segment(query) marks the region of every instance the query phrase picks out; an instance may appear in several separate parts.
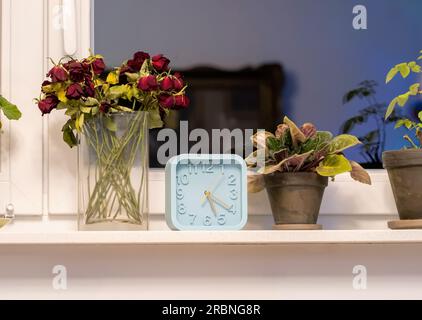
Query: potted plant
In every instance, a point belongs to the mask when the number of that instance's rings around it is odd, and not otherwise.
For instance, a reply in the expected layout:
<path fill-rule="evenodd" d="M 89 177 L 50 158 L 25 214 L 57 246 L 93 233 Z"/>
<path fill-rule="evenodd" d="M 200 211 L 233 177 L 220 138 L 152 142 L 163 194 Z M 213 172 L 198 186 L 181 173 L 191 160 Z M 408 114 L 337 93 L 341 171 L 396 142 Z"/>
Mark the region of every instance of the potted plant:
<path fill-rule="evenodd" d="M 401 150 L 384 151 L 383 156 L 383 166 L 387 169 L 399 216 L 401 220 L 416 219 L 422 219 L 422 152 L 421 148 L 422 142 L 422 112 L 419 112 L 417 116 L 419 120 L 416 121 L 406 118 L 399 119 L 396 123 L 395 128 L 404 127 L 409 130 L 409 134 L 404 135 L 404 139 L 409 144 Z M 397 105 L 404 107 L 408 100 L 422 94 L 419 82 L 411 84 L 408 91 L 395 97 L 390 103 L 385 114 L 386 120 L 391 116 Z M 402 78 L 406 78 L 412 73 L 421 74 L 421 66 L 415 61 L 399 63 L 389 71 L 386 77 L 386 83 L 388 83 L 399 73 Z M 422 54 L 418 59 L 422 59 Z"/>
<path fill-rule="evenodd" d="M 42 83 L 41 97 L 37 99 L 39 108 L 44 116 L 54 110 L 63 110 L 68 119 L 62 128 L 64 141 L 71 147 L 78 145 L 78 225 L 80 230 L 146 230 L 148 223 L 148 149 L 149 145 L 148 128 L 162 127 L 164 118 L 170 111 L 188 107 L 189 101 L 185 94 L 186 87 L 180 74 L 172 73 L 169 67 L 170 60 L 160 54 L 151 57 L 148 53 L 138 51 L 130 59 L 111 71 L 105 72 L 106 67 L 102 56 L 96 54 L 80 60 L 69 57 L 62 58 L 46 75 L 50 78 Z"/>
<path fill-rule="evenodd" d="M 10 102 L 2 96 L 0 94 L 0 131 L 2 127 L 1 116 L 3 113 L 5 117 L 10 120 L 16 120 L 20 119 L 21 115 L 22 115 L 18 107 Z M 10 222 L 10 219 L 6 218 L 0 218 L 0 228 L 1 228 L 5 225 Z"/>
<path fill-rule="evenodd" d="M 258 132 L 251 138 L 256 150 L 245 159 L 249 168 L 255 168 L 256 174 L 248 176 L 248 191 L 257 193 L 266 187 L 275 223 L 275 228 L 279 229 L 288 228 L 292 229 L 313 228 L 316 224 L 324 191 L 328 183 L 328 177 L 332 177 L 345 172 L 350 172 L 352 178 L 363 183 L 371 184 L 371 180 L 367 172 L 357 163 L 346 158 L 343 154 L 344 150 L 360 143 L 354 135 L 342 134 L 335 137 L 328 131 L 317 131 L 314 125 L 310 123 L 303 124 L 300 128 L 286 116 L 281 124 L 277 128 L 274 134 L 269 132 Z"/>

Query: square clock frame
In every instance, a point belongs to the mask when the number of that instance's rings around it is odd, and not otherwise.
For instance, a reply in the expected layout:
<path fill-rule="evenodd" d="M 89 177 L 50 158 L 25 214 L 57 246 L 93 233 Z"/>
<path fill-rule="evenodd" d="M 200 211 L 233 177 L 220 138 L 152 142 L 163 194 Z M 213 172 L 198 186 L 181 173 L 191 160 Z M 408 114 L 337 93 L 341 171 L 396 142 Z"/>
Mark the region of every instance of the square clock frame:
<path fill-rule="evenodd" d="M 169 227 L 174 230 L 238 230 L 243 228 L 247 221 L 247 171 L 245 162 L 240 156 L 229 154 L 183 154 L 171 158 L 166 165 L 165 171 L 166 179 L 166 220 Z"/>

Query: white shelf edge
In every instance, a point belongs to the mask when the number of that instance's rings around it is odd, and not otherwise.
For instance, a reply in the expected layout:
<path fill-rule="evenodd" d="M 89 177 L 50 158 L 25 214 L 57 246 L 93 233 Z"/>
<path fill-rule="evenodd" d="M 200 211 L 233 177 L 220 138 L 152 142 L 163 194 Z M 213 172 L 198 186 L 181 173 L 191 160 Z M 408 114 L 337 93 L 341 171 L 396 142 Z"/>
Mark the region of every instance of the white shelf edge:
<path fill-rule="evenodd" d="M 114 232 L 106 231 L 89 231 L 51 232 L 47 233 L 35 232 L 8 232 L 0 229 L 0 246 L 11 245 L 211 245 L 215 244 L 222 245 L 276 245 L 299 244 L 380 244 L 411 243 L 422 243 L 422 230 L 333 230 L 311 231 L 273 231 L 269 230 L 245 231 L 130 231 L 118 231 Z"/>

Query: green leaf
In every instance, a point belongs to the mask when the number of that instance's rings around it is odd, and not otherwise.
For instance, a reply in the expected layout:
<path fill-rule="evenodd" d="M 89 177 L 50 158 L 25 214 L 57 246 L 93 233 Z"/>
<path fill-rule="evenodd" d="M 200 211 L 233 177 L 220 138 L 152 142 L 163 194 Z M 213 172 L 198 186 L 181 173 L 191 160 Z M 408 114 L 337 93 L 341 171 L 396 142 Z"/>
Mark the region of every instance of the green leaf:
<path fill-rule="evenodd" d="M 396 129 L 401 127 L 404 126 L 408 129 L 410 129 L 412 127 L 413 123 L 411 120 L 407 119 L 399 119 L 396 123 L 394 128 Z"/>
<path fill-rule="evenodd" d="M 417 58 L 419 60 L 421 60 L 422 59 L 422 55 Z"/>
<path fill-rule="evenodd" d="M 150 74 L 148 68 L 149 70 L 149 59 L 145 59 L 141 67 L 140 71 L 140 75 L 141 77 L 148 76 Z"/>
<path fill-rule="evenodd" d="M 109 92 L 109 98 L 112 99 L 117 99 L 125 95 L 128 88 L 126 85 L 117 85 L 119 86 L 114 86 L 110 87 Z"/>
<path fill-rule="evenodd" d="M 410 69 L 407 63 L 401 63 L 396 66 L 398 69 L 402 77 L 405 78 L 410 74 Z"/>
<path fill-rule="evenodd" d="M 385 115 L 385 119 L 386 119 L 392 114 L 397 103 L 397 98 L 394 98 L 390 103 L 387 108 Z"/>
<path fill-rule="evenodd" d="M 71 148 L 77 145 L 77 139 L 75 136 L 73 130 L 68 126 L 66 124 L 63 130 L 63 139 Z"/>
<path fill-rule="evenodd" d="M 61 110 L 64 109 L 69 108 L 69 105 L 68 104 L 63 102 L 59 102 L 56 108 L 57 110 Z"/>
<path fill-rule="evenodd" d="M 342 134 L 335 137 L 334 138 L 330 143 L 329 147 L 328 154 L 336 154 L 341 152 L 346 149 L 361 143 L 356 136 L 351 135 L 347 134 Z"/>
<path fill-rule="evenodd" d="M 150 109 L 152 110 L 148 110 L 149 118 L 149 128 L 161 128 L 164 124 L 162 120 L 158 109 Z"/>
<path fill-rule="evenodd" d="M 326 157 L 324 159 L 319 165 L 316 169 L 317 173 L 322 176 L 333 177 L 337 175 L 345 172 L 349 172 L 352 170 L 352 166 L 347 158 L 346 158 L 342 155 L 332 154 L 334 155 L 329 155 Z"/>
<path fill-rule="evenodd" d="M 409 87 L 409 91 L 410 95 L 417 95 L 419 90 L 420 84 L 421 83 L 416 83 L 414 84 Z"/>
<path fill-rule="evenodd" d="M 92 107 L 90 107 L 80 106 L 80 110 L 84 113 L 89 113 L 87 114 L 91 113 L 92 109 Z"/>
<path fill-rule="evenodd" d="M 395 67 L 392 68 L 388 73 L 386 77 L 385 83 L 386 83 L 390 82 L 399 71 L 399 70 L 396 65 Z"/>
<path fill-rule="evenodd" d="M 75 123 L 75 127 L 78 132 L 81 132 L 83 127 L 84 121 L 84 113 L 81 113 L 76 119 Z"/>
<path fill-rule="evenodd" d="M 281 141 L 279 139 L 270 136 L 270 137 L 267 138 L 267 145 L 270 151 L 279 151 L 282 147 Z"/>
<path fill-rule="evenodd" d="M 2 96 L 0 94 L 0 108 L 3 112 L 7 119 L 8 118 L 10 120 L 19 120 L 22 115 L 17 106 L 11 103 L 6 99 Z"/>
<path fill-rule="evenodd" d="M 125 73 L 126 76 L 129 82 L 137 82 L 140 77 L 141 76 L 137 73 L 127 73 L 129 72 Z"/>
<path fill-rule="evenodd" d="M 397 98 L 397 102 L 399 106 L 403 107 L 405 105 L 409 98 L 410 93 L 408 92 L 398 96 Z"/>
<path fill-rule="evenodd" d="M 327 131 L 318 131 L 317 134 L 317 138 L 318 138 L 320 142 L 328 142 L 332 140 L 333 138 L 333 134 L 331 132 Z"/>
<path fill-rule="evenodd" d="M 408 65 L 412 72 L 416 73 L 420 73 L 421 71 L 421 66 L 420 66 L 414 61 L 412 61 L 408 63 Z"/>
<path fill-rule="evenodd" d="M 418 114 L 418 117 L 421 122 L 422 122 L 422 112 L 421 110 Z"/>
<path fill-rule="evenodd" d="M 90 107 L 99 105 L 99 101 L 96 99 L 92 97 L 88 97 L 84 102 L 85 107 L 86 106 L 89 106 Z"/>
<path fill-rule="evenodd" d="M 117 130 L 117 126 L 115 122 L 114 122 L 112 118 L 108 117 L 105 117 L 104 119 L 105 125 L 107 129 L 113 132 L 116 132 Z"/>

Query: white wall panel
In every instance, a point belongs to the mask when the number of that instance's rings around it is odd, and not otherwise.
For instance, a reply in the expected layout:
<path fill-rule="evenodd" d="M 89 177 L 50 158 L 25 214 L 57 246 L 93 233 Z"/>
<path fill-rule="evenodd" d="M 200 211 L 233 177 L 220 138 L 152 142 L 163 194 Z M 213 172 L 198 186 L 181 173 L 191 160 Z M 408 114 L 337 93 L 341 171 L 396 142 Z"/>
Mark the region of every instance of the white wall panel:
<path fill-rule="evenodd" d="M 1 65 L 1 91 L 4 96 L 20 107 L 23 114 L 22 118 L 17 122 L 6 122 L 4 133 L 1 139 L 1 179 L 3 181 L 0 192 L 6 189 L 9 191 L 0 193 L 0 213 L 4 212 L 5 207 L 8 203 L 12 204 L 17 215 L 23 214 L 36 215 L 42 214 L 42 153 L 43 149 L 42 140 L 42 119 L 39 111 L 33 100 L 39 93 L 40 85 L 44 76 L 44 51 L 43 44 L 44 30 L 43 26 L 44 16 L 44 1 L 40 0 L 32 1 L 29 9 L 27 0 L 2 0 Z"/>

